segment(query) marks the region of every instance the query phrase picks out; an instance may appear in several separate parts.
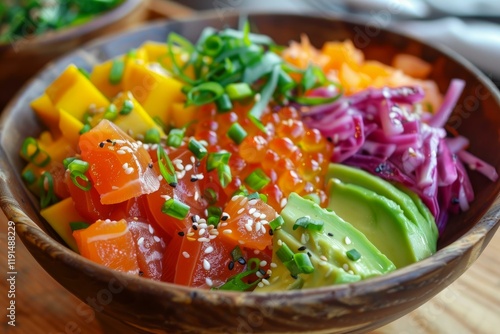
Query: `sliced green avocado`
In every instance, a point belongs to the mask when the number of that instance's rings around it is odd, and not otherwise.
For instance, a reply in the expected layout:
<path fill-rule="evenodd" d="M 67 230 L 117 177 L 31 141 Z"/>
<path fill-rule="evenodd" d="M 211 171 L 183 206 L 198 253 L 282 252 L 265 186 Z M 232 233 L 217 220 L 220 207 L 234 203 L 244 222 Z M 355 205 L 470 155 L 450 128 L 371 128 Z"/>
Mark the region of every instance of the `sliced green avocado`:
<path fill-rule="evenodd" d="M 375 276 L 381 275 L 396 269 L 395 265 L 384 255 L 361 233 L 334 213 L 320 207 L 311 201 L 292 193 L 289 197 L 287 204 L 281 212 L 284 223 L 280 228 L 274 231 L 273 242 L 273 263 L 276 264 L 269 279 L 269 285 L 263 285 L 257 288 L 258 292 L 317 287 L 341 283 L 348 283 Z M 307 253 L 314 269 L 312 273 L 300 273 L 293 278 L 290 271 L 280 259 L 276 252 L 284 245 L 288 246 L 293 253 Z M 303 217 L 307 217 L 324 225 L 318 230 L 299 226 L 294 230 L 294 226 L 297 220 Z M 347 254 L 354 249 L 360 256 L 358 260 Z"/>
<path fill-rule="evenodd" d="M 390 183 L 365 171 L 344 165 L 338 164 L 330 164 L 326 177 L 326 179 L 335 178 L 347 184 L 354 184 L 363 187 L 389 199 L 393 201 L 401 207 L 406 217 L 418 227 L 422 233 L 433 254 L 436 250 L 438 231 L 434 218 L 426 206 L 421 201 L 417 195 L 410 196 L 406 193 L 410 190 L 402 191 Z"/>
<path fill-rule="evenodd" d="M 333 209 L 335 213 L 350 223 L 361 232 L 383 253 L 399 268 L 421 260 L 433 254 L 432 247 L 428 243 L 421 230 L 406 217 L 400 206 L 390 199 L 358 185 L 344 183 L 337 179 L 331 178 L 328 184 L 329 201 L 328 208 Z"/>

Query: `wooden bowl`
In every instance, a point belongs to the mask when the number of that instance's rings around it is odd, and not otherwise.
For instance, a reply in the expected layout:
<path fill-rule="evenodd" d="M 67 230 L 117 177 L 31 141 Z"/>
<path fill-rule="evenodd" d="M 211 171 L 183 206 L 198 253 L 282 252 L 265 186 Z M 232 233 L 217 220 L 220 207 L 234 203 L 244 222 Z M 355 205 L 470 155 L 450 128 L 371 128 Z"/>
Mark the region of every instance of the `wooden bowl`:
<path fill-rule="evenodd" d="M 97 41 L 60 59 L 42 71 L 26 86 L 5 111 L 1 122 L 0 183 L 0 203 L 8 218 L 16 223 L 17 234 L 42 267 L 63 286 L 95 309 L 143 331 L 178 333 L 267 332 L 341 333 L 374 329 L 400 317 L 423 304 L 455 280 L 476 260 L 499 226 L 500 212 L 499 199 L 500 181 L 492 182 L 475 172 L 469 173 L 477 196 L 468 212 L 452 217 L 439 242 L 439 251 L 429 258 L 384 276 L 355 283 L 305 290 L 269 293 L 244 293 L 201 290 L 148 280 L 113 271 L 84 259 L 61 244 L 59 239 L 38 214 L 38 205 L 22 183 L 19 173 L 24 164 L 17 153 L 25 136 L 38 134 L 42 129 L 29 107 L 29 102 L 42 93 L 45 87 L 70 63 L 89 68 L 95 63 L 125 52 L 147 40 L 165 41 L 167 34 L 174 31 L 194 41 L 204 27 L 211 26 L 218 28 L 237 25 L 238 16 L 227 15 L 222 18 L 218 16 L 207 16 L 173 22 L 161 22 L 121 35 Z M 448 51 L 440 50 L 413 39 L 386 30 L 376 30 L 365 24 L 344 19 L 284 14 L 253 14 L 248 17 L 254 30 L 271 35 L 278 43 L 284 44 L 306 32 L 315 45 L 319 46 L 325 41 L 351 39 L 361 48 L 368 58 L 389 61 L 397 52 L 413 53 L 434 65 L 432 77 L 444 92 L 452 78 L 460 78 L 466 81 L 466 87 L 450 120 L 450 124 L 471 140 L 470 151 L 500 169 L 500 145 L 498 130 L 500 126 L 500 94 L 491 82 L 467 61 Z"/>
<path fill-rule="evenodd" d="M 122 30 L 144 20 L 147 13 L 146 1 L 140 0 L 125 0 L 122 4 L 98 16 L 85 24 L 56 31 L 51 31 L 38 36 L 27 36 L 9 44 L 0 44 L 0 88 L 0 108 L 3 108 L 21 86 L 32 76 L 50 61 L 80 46 L 86 42 L 103 35 Z"/>

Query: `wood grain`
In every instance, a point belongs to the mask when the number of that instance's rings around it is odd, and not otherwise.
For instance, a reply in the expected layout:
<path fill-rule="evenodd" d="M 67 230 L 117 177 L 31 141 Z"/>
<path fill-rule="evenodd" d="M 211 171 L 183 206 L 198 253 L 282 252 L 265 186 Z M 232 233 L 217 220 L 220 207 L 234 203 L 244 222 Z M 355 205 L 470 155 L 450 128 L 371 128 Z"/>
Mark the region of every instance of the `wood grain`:
<path fill-rule="evenodd" d="M 497 256 L 500 252 L 500 233 L 497 233 L 479 259 L 462 277 L 430 301 L 406 316 L 388 325 L 373 332 L 373 334 L 387 334 L 391 333 L 408 334 L 447 333 L 480 334 L 496 333 L 500 327 L 500 261 Z M 17 271 L 16 284 L 16 327 L 8 326 L 5 314 L 8 287 L 5 279 L 0 280 L 0 307 L 2 315 L 0 319 L 0 333 L 10 334 L 41 333 L 57 334 L 64 333 L 96 334 L 119 333 L 133 333 L 120 323 L 103 315 L 94 313 L 91 308 L 73 296 L 47 274 L 35 261 L 18 238 L 16 244 L 16 267 Z M 0 258 L 2 277 L 6 276 L 7 248 L 7 229 L 6 218 L 0 212 Z"/>

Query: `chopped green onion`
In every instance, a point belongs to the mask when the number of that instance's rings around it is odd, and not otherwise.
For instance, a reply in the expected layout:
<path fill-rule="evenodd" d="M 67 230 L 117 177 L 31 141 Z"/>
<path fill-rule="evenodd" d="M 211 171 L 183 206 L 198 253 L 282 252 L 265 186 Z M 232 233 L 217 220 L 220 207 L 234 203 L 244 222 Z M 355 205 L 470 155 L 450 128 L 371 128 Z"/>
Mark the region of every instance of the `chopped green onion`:
<path fill-rule="evenodd" d="M 279 249 L 276 252 L 276 256 L 284 263 L 289 262 L 287 261 L 293 260 L 294 255 L 293 251 L 289 248 L 287 244 L 283 242 Z"/>
<path fill-rule="evenodd" d="M 182 220 L 186 218 L 189 212 L 190 208 L 189 206 L 173 198 L 171 198 L 164 202 L 164 203 L 162 207 L 162 213 L 166 214 L 170 216 L 179 220 Z"/>
<path fill-rule="evenodd" d="M 247 133 L 244 129 L 239 123 L 236 122 L 232 124 L 228 130 L 227 134 L 229 138 L 233 140 L 238 145 L 247 137 Z"/>
<path fill-rule="evenodd" d="M 70 157 L 63 159 L 63 165 L 65 169 L 67 169 L 70 163 L 77 159 L 76 157 Z"/>
<path fill-rule="evenodd" d="M 295 262 L 295 257 L 292 257 L 292 259 L 285 262 L 284 263 L 285 267 L 289 270 L 292 277 L 295 277 L 302 272 L 298 265 L 296 261 Z"/>
<path fill-rule="evenodd" d="M 228 95 L 228 94 L 223 93 L 219 98 L 215 100 L 215 103 L 217 107 L 217 110 L 222 113 L 222 112 L 226 112 L 232 110 L 233 106 L 233 105 L 229 96 Z"/>
<path fill-rule="evenodd" d="M 237 262 L 240 258 L 243 258 L 243 254 L 241 249 L 240 246 L 237 245 L 231 252 L 231 254 L 230 254 L 233 261 Z"/>
<path fill-rule="evenodd" d="M 264 110 L 268 105 L 271 98 L 276 88 L 279 76 L 281 69 L 279 66 L 275 66 L 270 75 L 268 80 L 262 89 L 260 93 L 260 97 L 258 101 L 254 105 L 248 114 L 249 119 L 262 131 L 266 132 L 265 128 L 260 121 L 262 115 Z"/>
<path fill-rule="evenodd" d="M 227 85 L 225 89 L 227 94 L 231 100 L 236 100 L 245 98 L 249 97 L 253 95 L 253 92 L 249 84 L 248 84 L 244 82 L 239 82 L 241 83 L 234 83 Z"/>
<path fill-rule="evenodd" d="M 305 229 L 320 231 L 323 229 L 324 222 L 322 221 L 314 220 L 312 219 L 308 216 L 303 216 L 305 217 L 298 218 L 294 224 L 293 226 L 293 230 L 295 230 L 299 227 L 301 227 Z"/>
<path fill-rule="evenodd" d="M 217 168 L 217 172 L 221 186 L 224 188 L 231 183 L 232 179 L 232 174 L 229 165 L 225 164 L 220 164 Z"/>
<path fill-rule="evenodd" d="M 309 274 L 313 272 L 314 272 L 314 267 L 307 253 L 295 253 L 293 257 L 296 264 L 301 274 L 302 273 Z"/>
<path fill-rule="evenodd" d="M 249 175 L 244 180 L 247 185 L 254 190 L 259 191 L 267 185 L 271 180 L 265 173 L 262 169 L 258 168 L 257 168 Z"/>
<path fill-rule="evenodd" d="M 284 225 L 284 219 L 282 218 L 283 217 L 279 215 L 269 223 L 271 229 L 275 230 L 279 228 L 283 225 Z"/>
<path fill-rule="evenodd" d="M 88 228 L 91 225 L 85 222 L 70 222 L 69 224 L 72 231 L 74 231 Z"/>
<path fill-rule="evenodd" d="M 274 70 L 283 61 L 279 56 L 274 53 L 270 52 L 266 52 L 258 61 L 248 65 L 245 69 L 243 75 L 243 82 L 248 84 L 252 84 L 262 77 L 274 71 Z"/>
<path fill-rule="evenodd" d="M 80 135 L 85 133 L 91 130 L 91 125 L 88 123 L 86 123 L 79 132 Z"/>
<path fill-rule="evenodd" d="M 208 212 L 207 219 L 207 224 L 210 225 L 217 227 L 218 224 L 222 215 L 222 210 L 220 207 L 216 206 L 209 206 L 207 209 L 207 214 Z"/>
<path fill-rule="evenodd" d="M 49 172 L 45 171 L 40 177 L 38 185 L 40 189 L 40 204 L 42 209 L 47 207 L 52 204 L 57 202 L 57 198 L 54 191 L 54 181 L 52 176 Z"/>
<path fill-rule="evenodd" d="M 103 118 L 108 120 L 112 121 L 116 119 L 118 115 L 117 107 L 112 102 L 106 109 L 104 113 Z"/>
<path fill-rule="evenodd" d="M 235 196 L 249 196 L 248 191 L 245 186 L 241 185 L 232 195 L 232 197 Z"/>
<path fill-rule="evenodd" d="M 29 170 L 24 171 L 21 176 L 24 181 L 29 185 L 31 185 L 35 183 L 36 181 L 36 177 L 33 171 L 28 169 Z"/>
<path fill-rule="evenodd" d="M 157 152 L 157 156 L 158 164 L 160 171 L 160 173 L 165 180 L 168 184 L 175 187 L 177 184 L 177 177 L 172 163 L 170 159 L 163 149 L 162 145 L 158 145 Z"/>
<path fill-rule="evenodd" d="M 200 142 L 193 138 L 191 138 L 188 144 L 188 147 L 195 157 L 200 160 L 208 154 L 208 152 L 206 148 Z"/>
<path fill-rule="evenodd" d="M 221 51 L 223 47 L 223 43 L 222 38 L 217 35 L 214 35 L 214 34 L 206 38 L 204 42 L 203 53 L 207 55 L 212 57 L 216 57 Z"/>
<path fill-rule="evenodd" d="M 268 199 L 267 195 L 260 193 L 259 192 L 259 196 L 260 200 L 261 200 L 265 203 L 267 204 Z"/>
<path fill-rule="evenodd" d="M 278 83 L 277 85 L 280 92 L 283 93 L 291 91 L 296 85 L 295 81 L 290 77 L 288 73 L 287 73 L 283 70 L 279 71 Z"/>
<path fill-rule="evenodd" d="M 128 100 L 124 100 L 122 107 L 119 113 L 121 114 L 119 115 L 126 115 L 130 114 L 133 110 L 134 108 L 134 104 L 132 100 L 126 99 Z"/>
<path fill-rule="evenodd" d="M 144 137 L 144 142 L 147 143 L 157 144 L 160 143 L 161 138 L 160 137 L 160 133 L 157 128 L 152 128 L 148 130 L 147 130 Z"/>
<path fill-rule="evenodd" d="M 186 105 L 195 105 L 200 106 L 215 101 L 224 94 L 224 89 L 219 83 L 211 81 L 213 82 L 205 82 L 191 88 L 187 94 L 187 98 Z"/>
<path fill-rule="evenodd" d="M 247 198 L 249 199 L 247 200 L 260 199 L 259 193 L 258 192 L 254 192 L 250 194 L 248 194 Z"/>
<path fill-rule="evenodd" d="M 248 32 L 248 37 L 247 37 L 252 43 L 265 45 L 269 45 L 274 44 L 274 42 L 269 36 L 261 34 L 249 33 Z M 244 40 L 245 38 L 245 32 L 229 28 L 228 28 L 221 31 L 220 34 L 221 37 L 227 37 L 232 38 L 238 40 Z"/>
<path fill-rule="evenodd" d="M 355 261 L 359 260 L 361 258 L 361 254 L 355 249 L 352 249 L 348 251 L 347 250 L 346 255 L 350 260 Z"/>
<path fill-rule="evenodd" d="M 306 105 L 313 106 L 315 105 L 326 104 L 334 102 L 339 99 L 342 95 L 342 93 L 340 93 L 332 97 L 319 97 L 313 96 L 309 97 L 305 96 L 289 96 L 290 99 L 301 104 Z"/>
<path fill-rule="evenodd" d="M 125 62 L 121 59 L 114 59 L 112 63 L 112 64 L 109 76 L 109 81 L 112 85 L 116 85 L 120 83 L 122 79 L 124 72 L 125 66 Z"/>
<path fill-rule="evenodd" d="M 244 271 L 229 278 L 226 283 L 216 289 L 220 290 L 241 291 L 248 291 L 256 285 L 262 280 L 258 279 L 249 284 L 242 279 L 255 273 L 259 270 L 260 266 L 260 259 L 256 258 L 251 258 L 247 263 L 247 269 Z"/>
<path fill-rule="evenodd" d="M 86 191 L 90 190 L 91 186 L 91 182 L 85 174 L 89 168 L 89 163 L 85 161 L 77 159 L 73 159 L 68 165 L 67 168 L 70 172 L 70 177 L 74 185 L 83 190 Z M 85 182 L 85 185 L 82 185 L 79 180 L 80 179 Z"/>
<path fill-rule="evenodd" d="M 191 85 L 196 82 L 184 73 L 184 68 L 180 66 L 177 62 L 176 55 L 174 54 L 174 50 L 176 46 L 180 46 L 183 50 L 189 54 L 191 58 L 195 52 L 195 47 L 185 38 L 175 32 L 171 32 L 168 36 L 167 41 L 168 49 L 171 62 L 173 66 L 172 70 L 174 74 L 180 77 L 184 81 Z"/>
<path fill-rule="evenodd" d="M 180 129 L 176 128 L 174 128 L 170 130 L 170 131 L 167 138 L 167 145 L 171 147 L 177 148 L 181 146 L 185 134 L 185 130 L 184 128 Z"/>
<path fill-rule="evenodd" d="M 203 192 L 203 193 L 202 197 L 207 200 L 208 204 L 212 205 L 216 203 L 218 200 L 218 195 L 216 191 L 214 189 L 210 188 L 206 188 Z"/>
<path fill-rule="evenodd" d="M 226 165 L 229 163 L 229 159 L 231 155 L 231 153 L 227 152 L 223 151 L 225 152 L 213 152 L 208 154 L 207 161 L 207 171 L 211 171 L 215 169 L 220 165 Z"/>
<path fill-rule="evenodd" d="M 316 86 L 318 79 L 316 75 L 316 71 L 314 71 L 314 67 L 313 65 L 309 65 L 304 73 L 301 81 L 301 85 L 304 92 L 313 88 Z"/>
<path fill-rule="evenodd" d="M 31 163 L 38 167 L 45 167 L 50 163 L 51 159 L 47 152 L 46 152 L 40 148 L 38 142 L 35 138 L 31 137 L 27 137 L 23 142 L 21 149 L 21 156 Z"/>

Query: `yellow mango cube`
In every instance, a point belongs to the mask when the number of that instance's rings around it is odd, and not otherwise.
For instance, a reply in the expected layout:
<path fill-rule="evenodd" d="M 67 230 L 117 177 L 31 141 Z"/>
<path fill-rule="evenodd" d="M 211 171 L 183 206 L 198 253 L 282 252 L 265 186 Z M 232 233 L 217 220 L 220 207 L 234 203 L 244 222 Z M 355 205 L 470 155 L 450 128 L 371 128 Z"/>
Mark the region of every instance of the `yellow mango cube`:
<path fill-rule="evenodd" d="M 196 116 L 198 113 L 199 107 L 194 105 L 188 106 L 186 107 L 184 103 L 177 102 L 172 105 L 171 119 L 170 124 L 177 128 L 181 128 L 187 125 L 191 121 L 195 120 Z"/>
<path fill-rule="evenodd" d="M 53 134 L 56 137 L 60 135 L 59 126 L 59 113 L 56 107 L 55 108 L 47 94 L 44 94 L 32 101 L 30 105 L 33 109 L 38 117 L 43 123 Z"/>
<path fill-rule="evenodd" d="M 182 102 L 184 99 L 184 95 L 181 91 L 183 84 L 179 81 L 167 75 L 151 70 L 147 65 L 132 61 L 128 62 L 123 80 L 123 89 L 131 92 L 135 98 L 152 118 L 158 117 L 164 124 L 169 124 L 170 120 L 170 115 L 172 108 L 172 104 L 176 102 Z"/>
<path fill-rule="evenodd" d="M 78 119 L 63 109 L 59 109 L 59 115 L 60 113 L 59 122 L 59 129 L 62 135 L 71 146 L 76 149 L 77 148 L 80 135 L 80 132 L 84 126 L 83 122 Z"/>
<path fill-rule="evenodd" d="M 41 216 L 45 219 L 69 247 L 76 252 L 78 252 L 78 248 L 75 240 L 72 234 L 72 230 L 70 226 L 70 222 L 85 222 L 85 219 L 81 217 L 74 207 L 73 198 L 69 197 L 40 211 Z"/>
<path fill-rule="evenodd" d="M 45 91 L 54 106 L 58 109 L 63 109 L 77 119 L 82 120 L 84 115 L 89 109 L 96 108 L 104 108 L 109 105 L 109 101 L 92 83 L 85 75 L 81 73 L 75 65 L 69 65 L 66 69 Z"/>

